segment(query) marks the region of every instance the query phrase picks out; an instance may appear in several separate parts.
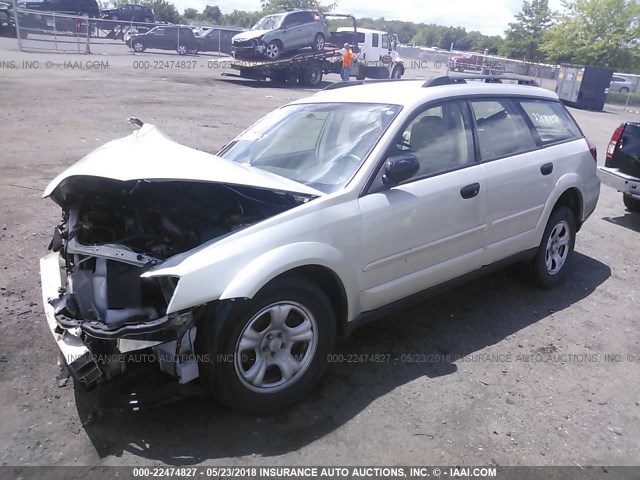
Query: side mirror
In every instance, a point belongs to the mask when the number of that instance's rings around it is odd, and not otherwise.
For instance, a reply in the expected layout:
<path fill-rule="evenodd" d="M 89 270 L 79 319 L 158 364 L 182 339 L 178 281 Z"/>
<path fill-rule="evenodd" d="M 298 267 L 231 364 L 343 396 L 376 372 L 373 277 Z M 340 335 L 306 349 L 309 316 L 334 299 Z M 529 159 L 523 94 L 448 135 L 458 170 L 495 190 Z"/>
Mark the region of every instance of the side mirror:
<path fill-rule="evenodd" d="M 384 167 L 384 173 L 382 177 L 382 180 L 385 186 L 390 187 L 394 186 L 414 176 L 418 172 L 420 165 L 416 157 L 413 154 L 405 153 L 400 154 L 389 157 L 385 162 Z"/>

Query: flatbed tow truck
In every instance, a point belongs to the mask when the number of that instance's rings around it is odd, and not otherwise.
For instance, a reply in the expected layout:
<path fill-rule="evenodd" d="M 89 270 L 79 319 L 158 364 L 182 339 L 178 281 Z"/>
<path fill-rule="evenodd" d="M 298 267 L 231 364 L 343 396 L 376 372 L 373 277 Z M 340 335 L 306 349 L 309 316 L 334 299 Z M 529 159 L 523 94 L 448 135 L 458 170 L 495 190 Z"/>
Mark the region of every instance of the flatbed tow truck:
<path fill-rule="evenodd" d="M 326 17 L 352 20 L 353 27 L 341 27 L 332 33 L 326 48 L 321 51 L 295 51 L 276 60 L 260 59 L 246 59 L 234 58 L 230 63 L 230 67 L 239 71 L 240 77 L 258 80 L 269 79 L 274 82 L 316 87 L 322 82 L 323 75 L 331 73 L 340 74 L 341 68 L 341 46 L 345 43 L 351 44 L 357 60 L 352 69 L 351 75 L 361 80 L 367 77 L 380 79 L 389 78 L 401 78 L 404 73 L 404 64 L 395 50 L 397 42 L 386 32 L 364 29 L 358 30 L 355 17 L 349 14 L 325 14 Z"/>

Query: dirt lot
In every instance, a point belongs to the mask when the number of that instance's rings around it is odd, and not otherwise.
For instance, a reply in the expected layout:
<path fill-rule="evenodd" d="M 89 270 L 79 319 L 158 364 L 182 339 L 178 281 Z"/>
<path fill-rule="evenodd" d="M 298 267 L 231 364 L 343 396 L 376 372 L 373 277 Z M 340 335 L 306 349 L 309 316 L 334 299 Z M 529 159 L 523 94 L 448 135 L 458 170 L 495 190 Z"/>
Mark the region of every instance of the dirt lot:
<path fill-rule="evenodd" d="M 3 68 L 0 72 L 1 199 L 0 342 L 0 462 L 4 465 L 275 464 L 360 464 L 637 465 L 640 458 L 640 351 L 637 308 L 640 217 L 625 211 L 620 195 L 604 186 L 597 210 L 578 235 L 576 251 L 566 285 L 546 293 L 522 284 L 513 270 L 498 273 L 359 330 L 337 350 L 343 354 L 390 353 L 391 362 L 381 363 L 346 362 L 331 364 L 323 383 L 291 411 L 271 416 L 245 416 L 225 410 L 209 398 L 198 398 L 144 412 L 107 414 L 85 426 L 94 398 L 69 384 L 57 386 L 56 348 L 43 318 L 37 266 L 60 214 L 53 202 L 39 198 L 46 184 L 62 169 L 106 141 L 129 134 L 126 117 L 134 115 L 159 126 L 178 141 L 213 152 L 259 116 L 312 90 L 273 88 L 268 84 L 225 80 L 220 71 L 134 70 L 131 56 L 115 57 L 95 56 L 91 59 L 111 60 L 109 68 L 96 70 Z M 611 133 L 624 114 L 572 111 L 588 137 L 596 143 L 602 160 Z M 87 60 L 83 57 L 19 54 L 11 42 L 0 41 L 0 60 Z M 422 354 L 418 362 L 406 362 L 406 354 Z M 179 58 L 146 54 L 138 59 Z"/>

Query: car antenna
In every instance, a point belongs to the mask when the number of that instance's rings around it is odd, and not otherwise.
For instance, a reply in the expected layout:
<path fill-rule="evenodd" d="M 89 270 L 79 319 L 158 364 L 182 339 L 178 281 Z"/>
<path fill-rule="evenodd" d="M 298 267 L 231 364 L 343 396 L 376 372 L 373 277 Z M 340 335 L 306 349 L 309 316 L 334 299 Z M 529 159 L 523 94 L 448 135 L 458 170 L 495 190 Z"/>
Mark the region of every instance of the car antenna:
<path fill-rule="evenodd" d="M 134 117 L 129 117 L 128 120 L 129 124 L 133 125 L 139 129 L 144 125 L 144 122 L 139 119 L 140 118 Z"/>

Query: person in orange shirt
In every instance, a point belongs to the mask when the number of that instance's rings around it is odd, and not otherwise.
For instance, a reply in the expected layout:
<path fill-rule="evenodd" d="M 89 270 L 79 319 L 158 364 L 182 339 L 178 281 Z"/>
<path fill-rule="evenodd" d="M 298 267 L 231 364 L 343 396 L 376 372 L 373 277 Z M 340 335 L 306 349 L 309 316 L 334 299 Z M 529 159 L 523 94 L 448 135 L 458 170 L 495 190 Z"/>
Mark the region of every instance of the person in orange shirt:
<path fill-rule="evenodd" d="M 349 43 L 345 43 L 343 49 L 341 50 L 342 54 L 342 66 L 341 75 L 342 81 L 349 81 L 351 67 L 353 62 L 355 58 L 355 55 L 351 49 Z"/>

